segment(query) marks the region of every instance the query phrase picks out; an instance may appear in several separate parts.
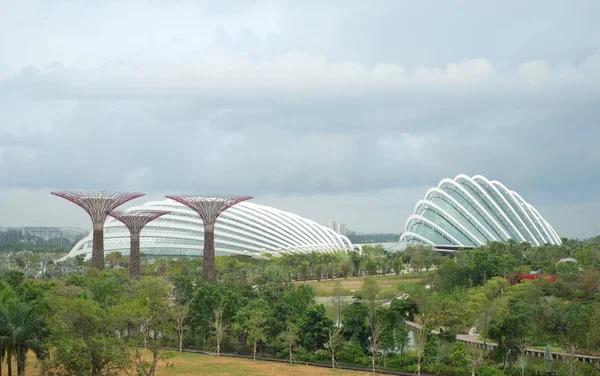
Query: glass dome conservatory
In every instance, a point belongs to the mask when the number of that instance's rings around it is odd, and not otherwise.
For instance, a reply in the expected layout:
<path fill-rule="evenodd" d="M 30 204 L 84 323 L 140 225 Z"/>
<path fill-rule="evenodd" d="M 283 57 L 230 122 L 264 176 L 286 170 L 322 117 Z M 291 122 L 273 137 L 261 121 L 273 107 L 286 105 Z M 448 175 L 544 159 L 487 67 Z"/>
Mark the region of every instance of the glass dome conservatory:
<path fill-rule="evenodd" d="M 492 241 L 506 242 L 511 239 L 520 242 L 528 242 L 535 246 L 547 244 L 560 244 L 561 240 L 554 230 L 533 206 L 528 203 L 518 194 L 497 181 L 491 181 L 480 175 L 471 177 L 461 174 L 452 179 L 444 179 L 434 188 L 428 190 L 424 199 L 418 201 L 412 215 L 407 219 L 404 232 L 399 241 L 406 243 L 420 243 L 436 246 L 471 247 L 483 245 Z"/>
<path fill-rule="evenodd" d="M 270 207 L 249 202 L 242 202 L 226 210 L 217 220 L 215 228 L 215 255 L 240 255 L 259 256 L 263 254 L 272 254 L 310 252 L 330 252 L 352 249 L 352 245 L 347 237 L 337 234 L 332 230 L 313 221 L 294 214 Z M 194 211 L 179 203 L 168 199 L 163 201 L 153 201 L 130 209 L 159 210 L 171 211 L 170 213 L 154 220 L 145 226 L 141 233 L 140 242 L 141 252 L 149 258 L 180 257 L 201 257 L 203 252 L 203 227 L 201 218 Z M 128 256 L 130 243 L 128 229 L 119 221 L 110 217 L 104 225 L 104 243 L 105 253 L 118 251 Z M 92 233 L 76 244 L 65 258 L 81 255 L 90 257 L 92 249 Z"/>

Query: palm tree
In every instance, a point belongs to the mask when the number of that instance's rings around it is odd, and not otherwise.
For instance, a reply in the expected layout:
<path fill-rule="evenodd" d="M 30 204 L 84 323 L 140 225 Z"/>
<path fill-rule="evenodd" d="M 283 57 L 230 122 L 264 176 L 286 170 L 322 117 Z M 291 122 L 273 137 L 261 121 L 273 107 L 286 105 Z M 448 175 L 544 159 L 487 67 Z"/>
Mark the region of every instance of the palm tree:
<path fill-rule="evenodd" d="M 0 344 L 6 352 L 6 356 L 8 368 L 8 376 L 12 376 L 12 362 L 11 358 L 14 354 L 17 366 L 17 372 L 18 376 L 23 376 L 25 373 L 25 368 L 27 353 L 32 350 L 38 359 L 42 359 L 46 355 L 46 350 L 43 341 L 48 333 L 43 320 L 28 304 L 15 300 L 11 300 L 0 311 L 0 329 L 2 332 L 0 338 Z"/>
<path fill-rule="evenodd" d="M 8 326 L 4 310 L 8 303 L 16 298 L 16 294 L 10 289 L 6 288 L 0 291 L 0 307 L 2 307 L 0 310 L 0 375 L 2 375 L 2 363 L 6 357 L 7 353 L 7 349 L 9 341 L 8 330 Z M 10 362 L 7 358 L 7 363 L 11 363 Z"/>
<path fill-rule="evenodd" d="M 5 334 L 5 328 L 4 324 L 0 318 L 0 375 L 2 375 L 2 364 L 4 360 L 6 353 L 6 349 L 5 342 L 7 338 Z"/>

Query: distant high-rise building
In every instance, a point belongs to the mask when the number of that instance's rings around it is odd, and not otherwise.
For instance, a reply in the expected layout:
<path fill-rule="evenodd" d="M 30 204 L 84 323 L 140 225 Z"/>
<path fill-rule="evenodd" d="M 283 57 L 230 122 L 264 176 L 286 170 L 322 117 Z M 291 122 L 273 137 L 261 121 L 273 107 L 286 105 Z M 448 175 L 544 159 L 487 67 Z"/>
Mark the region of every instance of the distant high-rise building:
<path fill-rule="evenodd" d="M 347 235 L 347 229 L 346 224 L 338 220 L 330 220 L 327 226 L 335 232 L 341 235 Z"/>
<path fill-rule="evenodd" d="M 63 244 L 75 243 L 86 235 L 88 231 L 79 228 L 59 227 L 37 227 L 28 226 L 24 227 L 0 227 L 0 243 L 17 243 L 52 244 Z"/>

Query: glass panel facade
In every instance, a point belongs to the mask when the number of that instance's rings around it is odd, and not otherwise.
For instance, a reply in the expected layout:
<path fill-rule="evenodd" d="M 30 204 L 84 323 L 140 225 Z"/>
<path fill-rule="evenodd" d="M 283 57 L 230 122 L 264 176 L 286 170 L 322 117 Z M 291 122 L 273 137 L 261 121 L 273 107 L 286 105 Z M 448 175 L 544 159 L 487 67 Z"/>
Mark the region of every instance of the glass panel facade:
<path fill-rule="evenodd" d="M 425 218 L 435 223 L 442 229 L 448 233 L 462 244 L 465 245 L 475 245 L 475 242 L 464 234 L 462 230 L 458 228 L 453 225 L 453 220 L 448 218 L 442 214 L 431 208 L 428 208 L 423 211 L 421 215 Z"/>
<path fill-rule="evenodd" d="M 472 178 L 459 174 L 454 180 L 443 179 L 437 187 L 428 191 L 424 200 L 420 200 L 414 214 L 407 223 L 401 241 L 433 243 L 439 245 L 460 245 L 455 243 L 460 243 L 466 246 L 474 246 L 491 241 L 506 241 L 513 239 L 518 242 L 526 241 L 534 245 L 543 244 L 561 244 L 554 231 L 532 206 L 527 203 L 517 194 L 496 181 L 490 181 L 479 175 Z"/>
<path fill-rule="evenodd" d="M 224 212 L 219 218 L 215 227 L 215 250 L 217 254 L 258 254 L 266 252 L 284 252 L 291 250 L 302 252 L 320 252 L 351 248 L 351 244 L 345 236 L 337 236 L 324 227 L 300 217 L 271 208 L 258 205 L 242 203 Z M 171 210 L 170 213 L 151 222 L 142 230 L 140 242 L 142 250 L 158 255 L 162 254 L 175 257 L 184 256 L 201 256 L 204 244 L 203 224 L 201 218 L 195 213 L 182 205 L 169 202 L 153 202 L 132 209 Z M 106 252 L 117 251 L 128 254 L 130 241 L 128 229 L 120 222 L 114 219 L 110 219 L 106 222 L 104 243 Z M 91 253 L 92 239 L 91 234 L 75 246 L 70 255 Z"/>
<path fill-rule="evenodd" d="M 456 207 L 454 203 L 443 195 L 437 195 L 431 198 L 432 203 L 436 204 L 457 221 L 461 223 L 465 227 L 475 236 L 481 241 L 485 244 L 488 241 L 492 240 L 488 234 L 483 230 L 479 224 L 468 215 L 462 212 L 463 209 L 458 209 L 461 207 Z"/>
<path fill-rule="evenodd" d="M 432 227 L 428 224 L 424 222 L 420 222 L 414 219 L 408 227 L 408 231 L 416 233 L 423 236 L 436 244 L 443 245 L 453 245 L 454 243 L 452 240 L 446 237 L 436 229 Z"/>

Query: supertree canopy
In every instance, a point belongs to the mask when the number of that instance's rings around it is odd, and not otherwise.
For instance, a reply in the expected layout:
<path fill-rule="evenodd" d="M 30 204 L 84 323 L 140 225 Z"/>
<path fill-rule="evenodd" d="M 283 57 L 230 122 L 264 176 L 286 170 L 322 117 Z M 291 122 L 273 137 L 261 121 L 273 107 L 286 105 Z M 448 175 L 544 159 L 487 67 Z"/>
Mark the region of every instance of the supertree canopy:
<path fill-rule="evenodd" d="M 182 204 L 195 211 L 203 219 L 204 233 L 203 268 L 202 269 L 203 279 L 212 282 L 216 280 L 215 258 L 214 235 L 214 226 L 219 215 L 229 208 L 241 202 L 252 199 L 252 196 L 228 196 L 206 195 L 167 195 L 166 197 Z"/>
<path fill-rule="evenodd" d="M 91 218 L 93 226 L 93 237 L 92 266 L 100 270 L 104 269 L 104 223 L 109 213 L 121 205 L 133 199 L 143 196 L 145 194 L 136 192 L 132 193 L 103 191 L 61 191 L 50 193 L 56 196 L 61 197 L 76 204 L 85 210 Z"/>
<path fill-rule="evenodd" d="M 116 211 L 112 211 L 109 215 L 120 221 L 129 229 L 130 235 L 130 252 L 129 275 L 131 279 L 138 279 L 140 276 L 140 234 L 144 226 L 148 223 L 161 216 L 169 213 L 169 211 L 138 210 Z"/>

